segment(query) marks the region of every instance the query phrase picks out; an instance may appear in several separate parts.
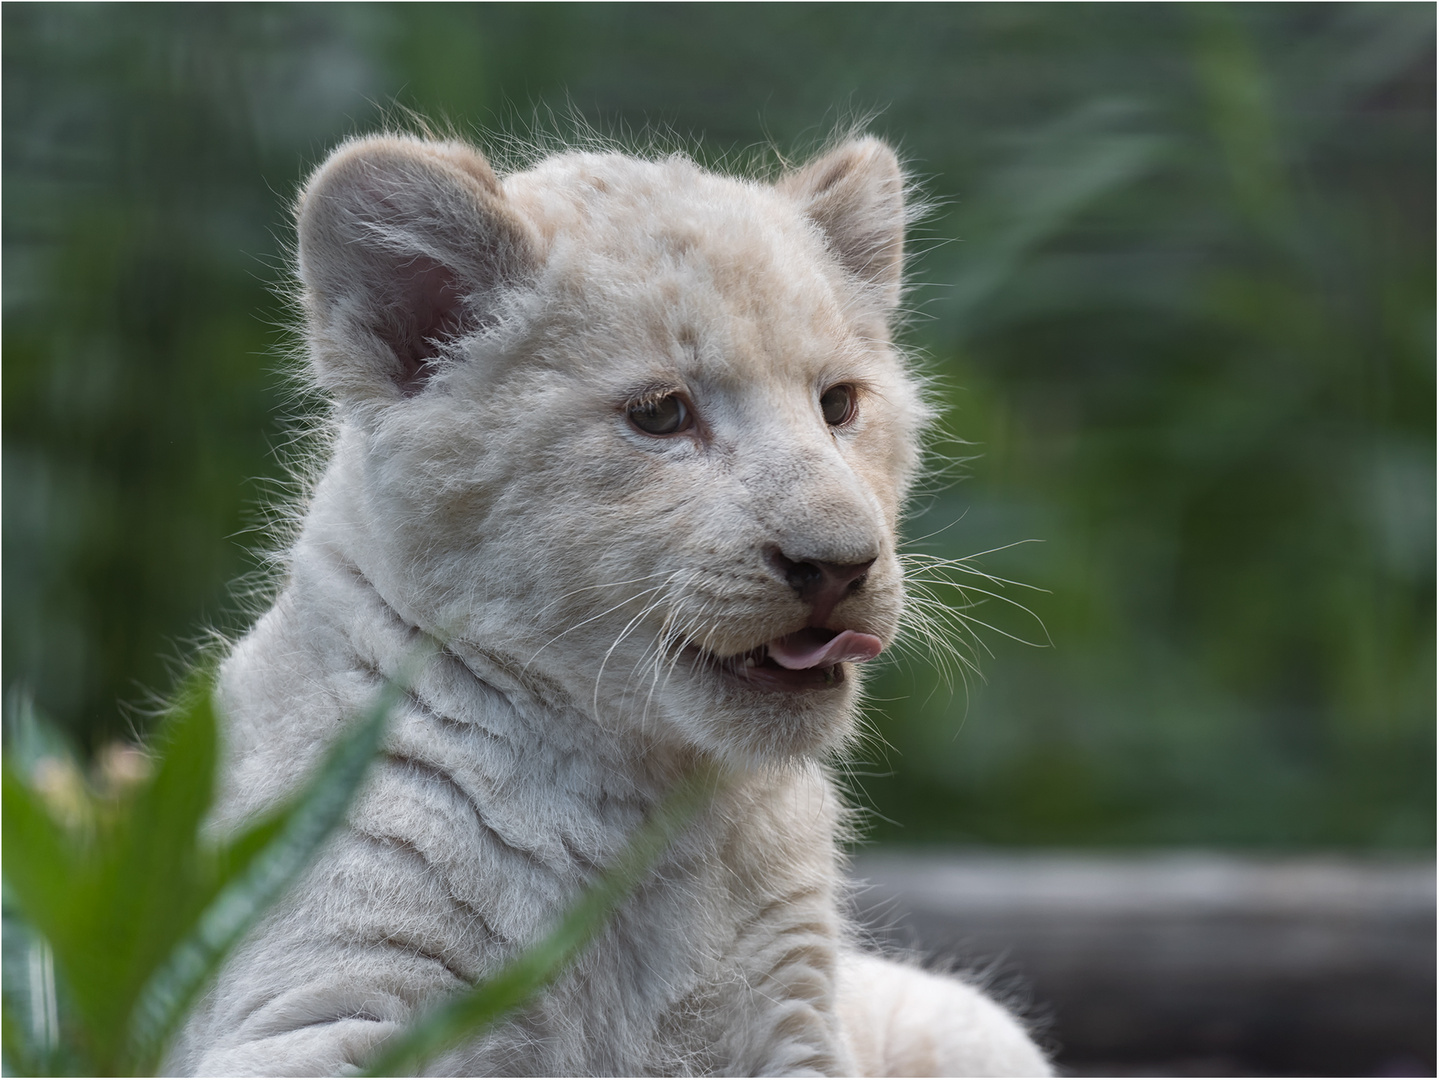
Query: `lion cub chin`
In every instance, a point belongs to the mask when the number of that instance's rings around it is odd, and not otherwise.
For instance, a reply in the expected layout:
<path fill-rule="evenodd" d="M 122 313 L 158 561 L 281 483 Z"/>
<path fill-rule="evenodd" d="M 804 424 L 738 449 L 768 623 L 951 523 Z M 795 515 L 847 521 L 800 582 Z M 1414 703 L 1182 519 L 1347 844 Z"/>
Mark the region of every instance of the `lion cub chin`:
<path fill-rule="evenodd" d="M 850 141 L 772 183 L 709 174 L 681 155 L 649 161 L 613 153 L 565 152 L 501 179 L 471 146 L 384 135 L 345 143 L 316 171 L 297 202 L 298 254 L 311 378 L 333 403 L 329 462 L 309 496 L 278 599 L 222 664 L 219 692 L 227 727 L 222 828 L 275 802 L 301 781 L 331 739 L 426 642 L 435 652 L 411 685 L 362 798 L 311 874 L 233 959 L 181 1038 L 172 1067 L 211 1075 L 351 1072 L 422 1008 L 483 978 L 545 931 L 686 770 L 705 763 L 728 775 L 715 802 L 563 978 L 522 1013 L 431 1066 L 451 1074 L 1042 1075 L 1048 1067 L 1015 1019 L 971 987 L 852 950 L 839 908 L 841 806 L 823 761 L 851 735 L 862 666 L 893 642 L 904 599 L 894 533 L 927 410 L 890 337 L 903 263 L 904 179 L 892 150 L 872 137 Z"/>

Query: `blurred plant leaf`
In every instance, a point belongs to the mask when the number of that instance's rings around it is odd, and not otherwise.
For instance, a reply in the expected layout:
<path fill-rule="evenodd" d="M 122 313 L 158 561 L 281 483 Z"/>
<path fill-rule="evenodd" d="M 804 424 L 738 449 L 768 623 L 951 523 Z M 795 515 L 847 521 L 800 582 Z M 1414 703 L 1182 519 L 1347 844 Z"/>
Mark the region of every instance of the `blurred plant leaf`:
<path fill-rule="evenodd" d="M 1168 142 L 1157 136 L 1124 130 L 1134 122 L 1135 110 L 1120 101 L 1088 103 L 1028 137 L 1025 146 L 1011 163 L 998 169 L 961 215 L 959 234 L 965 247 L 952 291 L 947 299 L 948 315 L 967 337 L 973 335 L 983 320 L 982 312 L 996 295 L 1016 280 L 1027 257 L 1061 233 L 1093 203 L 1139 180 L 1158 162 Z"/>
<path fill-rule="evenodd" d="M 70 887 L 78 875 L 78 855 L 73 850 L 69 839 L 51 817 L 40 797 L 19 779 L 7 760 L 3 765 L 3 836 L 5 880 L 26 910 L 36 912 L 40 920 L 35 924 L 49 936 L 45 922 L 62 920 L 71 894 Z"/>
<path fill-rule="evenodd" d="M 1284 248 L 1293 244 L 1297 227 L 1284 168 L 1281 145 L 1275 127 L 1270 93 L 1252 41 L 1235 12 L 1224 3 L 1193 5 L 1197 34 L 1194 63 L 1207 100 L 1209 122 L 1234 186 L 1238 204 L 1245 213 L 1252 228 Z"/>
<path fill-rule="evenodd" d="M 1427 55 L 1434 52 L 1434 8 L 1421 4 L 1351 4 L 1335 9 L 1331 24 L 1319 26 L 1308 40 L 1297 44 L 1305 63 L 1324 70 L 1324 78 L 1308 87 L 1302 110 L 1296 119 L 1320 131 L 1310 131 L 1310 137 L 1327 132 L 1351 117 L 1364 98 L 1424 64 Z M 1189 9 L 1198 19 L 1206 16 L 1198 4 Z"/>
<path fill-rule="evenodd" d="M 366 714 L 333 744 L 315 776 L 285 805 L 218 847 L 203 835 L 203 821 L 212 808 L 217 760 L 217 722 L 209 678 L 196 678 L 158 733 L 154 773 L 129 792 L 109 798 L 88 789 L 79 773 L 64 794 L 85 801 L 84 811 L 69 828 L 57 821 L 41 782 L 61 766 L 54 756 L 35 752 L 28 784 L 7 759 L 2 767 L 6 892 L 35 934 L 24 955 L 6 952 L 5 989 L 21 1020 L 6 1027 L 6 1054 L 17 1065 L 44 1071 L 56 1045 L 55 983 L 50 956 L 74 1013 L 68 1048 L 83 1055 L 82 1070 L 104 1075 L 149 1074 L 160 1066 L 164 1050 L 199 991 L 253 924 L 299 875 L 344 814 L 365 775 L 401 689 L 388 683 Z M 23 941 L 23 925 L 6 904 L 6 935 Z M 31 726 L 34 746 L 52 745 Z"/>

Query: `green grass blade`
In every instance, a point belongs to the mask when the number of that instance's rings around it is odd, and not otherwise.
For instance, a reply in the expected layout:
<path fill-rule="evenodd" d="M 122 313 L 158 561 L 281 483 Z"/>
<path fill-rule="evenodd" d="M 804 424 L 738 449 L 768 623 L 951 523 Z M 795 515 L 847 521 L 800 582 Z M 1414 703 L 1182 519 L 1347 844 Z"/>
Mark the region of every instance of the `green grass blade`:
<path fill-rule="evenodd" d="M 206 690 L 193 688 L 170 715 L 156 741 L 158 749 L 154 777 L 132 792 L 109 800 L 92 792 L 51 731 L 28 710 L 12 710 L 12 735 L 21 746 L 20 761 L 31 758 L 31 784 L 25 784 L 7 763 L 4 783 L 6 882 L 27 917 L 53 952 L 53 965 L 64 977 L 76 1023 L 75 1042 L 91 1056 L 94 1069 L 108 1073 L 123 1067 L 129 1017 L 140 988 L 204 906 L 205 867 L 196 857 L 200 823 L 212 800 L 216 752 L 215 722 Z M 68 766 L 75 788 L 59 805 L 74 805 L 78 822 L 68 829 L 53 819 L 56 778 Z"/>
<path fill-rule="evenodd" d="M 197 994 L 248 930 L 303 871 L 331 831 L 341 822 L 380 744 L 386 722 L 402 690 L 392 683 L 383 689 L 365 716 L 341 737 L 331 749 L 314 778 L 281 814 L 266 819 L 238 838 L 220 858 L 231 878 L 201 915 L 192 932 L 181 941 L 143 987 L 132 1020 L 129 1060 L 135 1069 L 144 1072 L 157 1066 L 166 1046 Z"/>
<path fill-rule="evenodd" d="M 633 836 L 615 864 L 584 891 L 553 932 L 471 990 L 432 1009 L 395 1038 L 366 1069 L 363 1076 L 413 1075 L 430 1059 L 475 1035 L 524 1003 L 560 975 L 577 954 L 600 931 L 616 908 L 631 894 L 677 836 L 712 799 L 719 779 L 717 772 L 706 770 L 684 779 Z"/>
<path fill-rule="evenodd" d="M 156 737 L 153 779 L 135 792 L 102 854 L 103 872 L 95 893 L 85 898 L 89 909 L 82 956 L 66 956 L 62 965 L 77 996 L 85 994 L 87 1015 L 106 1018 L 92 1032 L 103 1060 L 120 1069 L 126 1057 L 129 1024 L 138 993 L 197 920 L 211 894 L 211 863 L 201 848 L 201 825 L 213 802 L 218 750 L 218 728 L 209 679 L 201 676 L 185 692 Z"/>
<path fill-rule="evenodd" d="M 53 820 L 37 793 L 27 786 L 6 762 L 3 767 L 3 793 L 0 798 L 3 809 L 3 836 L 5 883 L 30 924 L 49 940 L 64 936 L 77 875 L 78 861 L 69 837 Z"/>

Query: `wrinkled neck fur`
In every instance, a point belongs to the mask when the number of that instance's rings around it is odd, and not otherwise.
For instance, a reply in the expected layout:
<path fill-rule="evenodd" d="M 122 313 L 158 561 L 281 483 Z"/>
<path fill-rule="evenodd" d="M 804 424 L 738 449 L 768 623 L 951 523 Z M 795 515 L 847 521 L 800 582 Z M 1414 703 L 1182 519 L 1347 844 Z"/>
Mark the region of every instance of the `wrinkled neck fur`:
<path fill-rule="evenodd" d="M 310 610 L 326 610 L 326 617 L 350 649 L 357 665 L 385 678 L 395 678 L 405 658 L 425 651 L 456 662 L 472 683 L 469 692 L 511 715 L 506 719 L 557 756 L 582 755 L 593 761 L 596 768 L 630 774 L 639 786 L 662 788 L 695 763 L 690 754 L 640 741 L 634 733 L 602 726 L 553 679 L 500 648 L 447 636 L 427 623 L 411 598 L 386 576 L 384 559 L 378 556 L 368 525 L 370 509 L 356 493 L 359 486 L 346 472 L 355 468 L 353 456 L 339 452 L 317 486 L 305 524 L 291 555 L 291 588 L 307 593 Z"/>

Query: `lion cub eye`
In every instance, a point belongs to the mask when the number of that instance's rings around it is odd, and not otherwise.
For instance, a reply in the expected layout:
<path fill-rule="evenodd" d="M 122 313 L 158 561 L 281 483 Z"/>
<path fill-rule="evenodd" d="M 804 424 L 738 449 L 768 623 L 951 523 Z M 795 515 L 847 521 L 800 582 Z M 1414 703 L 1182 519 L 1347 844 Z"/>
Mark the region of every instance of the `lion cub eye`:
<path fill-rule="evenodd" d="M 820 405 L 824 418 L 828 424 L 834 427 L 839 427 L 853 421 L 856 411 L 856 393 L 852 386 L 841 384 L 828 389 L 820 398 Z"/>
<path fill-rule="evenodd" d="M 627 414 L 631 423 L 642 432 L 657 436 L 671 435 L 687 429 L 693 424 L 689 408 L 679 395 L 671 394 L 631 406 Z"/>

